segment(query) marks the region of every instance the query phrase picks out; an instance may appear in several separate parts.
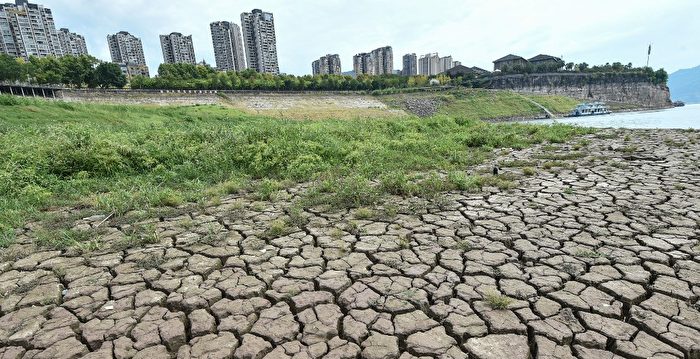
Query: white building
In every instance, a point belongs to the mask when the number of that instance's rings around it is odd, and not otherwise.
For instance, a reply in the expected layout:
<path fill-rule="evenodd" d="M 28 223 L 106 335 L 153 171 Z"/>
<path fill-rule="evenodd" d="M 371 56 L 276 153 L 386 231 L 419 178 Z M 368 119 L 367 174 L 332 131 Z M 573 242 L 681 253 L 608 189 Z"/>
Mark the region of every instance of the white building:
<path fill-rule="evenodd" d="M 430 76 L 434 76 L 443 73 L 461 63 L 459 62 L 455 62 L 451 56 L 440 57 L 438 53 L 432 53 L 421 56 L 419 60 L 418 73 L 421 75 Z"/>

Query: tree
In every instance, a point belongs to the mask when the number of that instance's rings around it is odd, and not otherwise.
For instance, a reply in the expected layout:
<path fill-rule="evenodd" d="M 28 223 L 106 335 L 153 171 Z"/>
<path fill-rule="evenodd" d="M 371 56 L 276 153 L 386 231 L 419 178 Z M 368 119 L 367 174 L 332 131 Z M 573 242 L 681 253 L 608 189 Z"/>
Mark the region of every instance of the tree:
<path fill-rule="evenodd" d="M 95 70 L 95 83 L 99 86 L 103 88 L 107 88 L 111 87 L 122 88 L 127 85 L 127 80 L 126 76 L 122 72 L 120 67 L 118 64 L 110 63 L 100 63 Z"/>
<path fill-rule="evenodd" d="M 22 81 L 26 80 L 27 65 L 20 59 L 17 59 L 9 55 L 4 54 L 0 54 L 0 81 Z"/>
<path fill-rule="evenodd" d="M 662 68 L 654 72 L 654 76 L 652 80 L 653 83 L 658 84 L 667 84 L 669 76 L 665 69 Z"/>
<path fill-rule="evenodd" d="M 99 62 L 96 58 L 87 55 L 75 56 L 68 55 L 60 58 L 59 61 L 62 68 L 63 84 L 72 85 L 80 89 L 85 84 L 90 86 L 94 78 L 95 65 Z"/>
<path fill-rule="evenodd" d="M 589 69 L 589 65 L 585 62 L 582 63 L 578 65 L 578 70 L 581 72 L 585 72 Z"/>
<path fill-rule="evenodd" d="M 575 64 L 572 62 L 568 62 L 570 63 L 567 63 L 565 67 L 567 71 L 572 71 L 574 68 Z"/>
<path fill-rule="evenodd" d="M 60 60 L 53 56 L 38 58 L 40 57 L 31 56 L 28 65 L 28 70 L 30 81 L 40 84 L 62 84 L 64 76 L 64 69 L 61 65 Z"/>

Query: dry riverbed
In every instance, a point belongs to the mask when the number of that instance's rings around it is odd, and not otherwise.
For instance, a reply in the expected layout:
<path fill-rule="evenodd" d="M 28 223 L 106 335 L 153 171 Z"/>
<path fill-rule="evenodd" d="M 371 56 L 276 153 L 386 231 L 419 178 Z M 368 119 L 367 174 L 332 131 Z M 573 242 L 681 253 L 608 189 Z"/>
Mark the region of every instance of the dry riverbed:
<path fill-rule="evenodd" d="M 687 131 L 606 130 L 562 144 L 499 153 L 502 172 L 519 176 L 514 189 L 504 191 L 489 187 L 482 193 L 450 192 L 432 199 L 392 198 L 379 207 L 330 212 L 312 209 L 297 213 L 289 207 L 303 188 L 282 191 L 273 202 L 255 201 L 243 196 L 226 197 L 214 206 L 133 224 L 120 224 L 118 219 L 96 216 L 75 222 L 76 231 L 104 228 L 106 241 L 150 235 L 152 243 L 138 248 L 102 250 L 83 255 L 34 247 L 36 226 L 29 224 L 0 258 L 0 358 L 416 358 L 420 357 L 497 359 L 558 358 L 699 358 L 700 354 L 700 132 Z"/>

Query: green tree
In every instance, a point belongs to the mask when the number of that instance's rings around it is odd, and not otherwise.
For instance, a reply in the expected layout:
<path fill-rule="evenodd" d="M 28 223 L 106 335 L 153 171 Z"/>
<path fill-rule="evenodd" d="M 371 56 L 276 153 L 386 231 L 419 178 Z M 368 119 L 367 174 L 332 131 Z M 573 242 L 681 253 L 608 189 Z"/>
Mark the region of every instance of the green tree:
<path fill-rule="evenodd" d="M 27 73 L 27 66 L 23 60 L 15 58 L 9 55 L 4 54 L 0 54 L 0 81 L 25 81 Z"/>
<path fill-rule="evenodd" d="M 98 62 L 96 58 L 87 55 L 75 56 L 67 55 L 69 56 L 64 56 L 59 59 L 62 69 L 62 73 L 63 77 L 62 82 L 67 85 L 71 85 L 80 88 L 85 84 L 89 86 L 93 83 L 95 67 Z"/>
<path fill-rule="evenodd" d="M 95 83 L 99 86 L 103 88 L 107 88 L 111 87 L 122 88 L 127 85 L 127 80 L 126 76 L 122 73 L 121 69 L 118 64 L 110 63 L 105 62 L 98 65 L 95 71 Z"/>
<path fill-rule="evenodd" d="M 29 59 L 28 70 L 30 81 L 40 84 L 62 84 L 64 76 L 64 69 L 58 59 L 52 56 L 40 58 L 33 56 Z"/>

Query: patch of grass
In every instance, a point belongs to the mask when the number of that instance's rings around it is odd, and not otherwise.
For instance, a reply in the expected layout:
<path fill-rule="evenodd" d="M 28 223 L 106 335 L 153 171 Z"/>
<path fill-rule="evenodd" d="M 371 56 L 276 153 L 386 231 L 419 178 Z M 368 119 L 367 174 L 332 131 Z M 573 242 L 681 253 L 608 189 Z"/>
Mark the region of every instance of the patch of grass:
<path fill-rule="evenodd" d="M 360 235 L 361 233 L 361 231 L 357 223 L 352 221 L 346 223 L 344 230 L 349 233 L 353 235 Z"/>
<path fill-rule="evenodd" d="M 290 233 L 291 229 L 287 220 L 288 219 L 279 219 L 271 222 L 270 227 L 264 232 L 263 237 L 268 239 L 272 239 L 281 237 Z"/>
<path fill-rule="evenodd" d="M 345 234 L 346 233 L 342 230 L 338 228 L 334 228 L 330 231 L 329 235 L 334 239 L 338 240 L 342 238 Z"/>
<path fill-rule="evenodd" d="M 380 195 L 379 189 L 372 185 L 369 180 L 361 176 L 352 176 L 348 177 L 335 178 L 324 180 L 319 183 L 306 193 L 302 201 L 303 206 L 316 206 L 323 205 L 332 208 L 356 208 L 376 204 L 379 199 Z"/>
<path fill-rule="evenodd" d="M 458 249 L 466 252 L 471 250 L 473 248 L 471 243 L 469 241 L 463 240 L 461 240 L 457 242 L 457 247 Z"/>
<path fill-rule="evenodd" d="M 304 209 L 296 204 L 288 209 L 289 221 L 290 224 L 295 226 L 298 228 L 303 228 L 308 222 L 308 218 L 304 214 Z"/>
<path fill-rule="evenodd" d="M 603 258 L 607 257 L 606 255 L 597 251 L 587 250 L 578 250 L 575 254 L 576 257 L 585 258 L 595 259 L 599 258 Z"/>
<path fill-rule="evenodd" d="M 403 235 L 399 236 L 399 247 L 402 249 L 410 249 L 411 247 L 411 236 L 409 235 Z"/>
<path fill-rule="evenodd" d="M 505 310 L 513 303 L 513 299 L 506 296 L 500 295 L 493 293 L 487 294 L 485 299 L 487 303 L 492 309 L 497 310 Z"/>
<path fill-rule="evenodd" d="M 674 189 L 679 190 L 685 190 L 686 188 L 687 187 L 683 184 L 675 184 L 674 187 Z M 2 245 L 1 246 L 2 241 L 0 237 L 0 239 L 0 248 Z"/>
<path fill-rule="evenodd" d="M 581 140 L 574 145 L 573 148 L 575 151 L 579 151 L 589 146 L 591 142 L 589 141 L 591 140 L 583 139 L 585 140 Z"/>
<path fill-rule="evenodd" d="M 565 194 L 569 195 L 573 195 L 575 192 L 573 188 L 567 188 L 562 192 Z"/>
<path fill-rule="evenodd" d="M 270 201 L 274 200 L 277 193 L 283 188 L 280 182 L 275 180 L 265 179 L 258 184 L 254 194 L 255 199 L 261 201 Z"/>
<path fill-rule="evenodd" d="M 165 258 L 163 256 L 151 254 L 139 259 L 135 264 L 140 268 L 148 270 L 157 268 L 165 262 Z"/>
<path fill-rule="evenodd" d="M 528 177 L 535 176 L 537 172 L 536 171 L 534 168 L 530 167 L 526 167 L 524 168 L 523 169 L 523 174 Z"/>
<path fill-rule="evenodd" d="M 635 145 L 631 145 L 623 147 L 617 150 L 620 152 L 624 152 L 622 153 L 629 154 L 634 153 L 639 151 L 639 147 Z"/>
<path fill-rule="evenodd" d="M 361 220 L 366 220 L 371 219 L 375 217 L 375 212 L 372 210 L 368 208 L 359 208 L 355 211 L 354 215 L 356 219 Z"/>
<path fill-rule="evenodd" d="M 134 225 L 124 230 L 126 237 L 112 246 L 116 249 L 120 249 L 139 248 L 160 243 L 161 238 L 154 224 L 146 224 L 144 225 Z"/>
<path fill-rule="evenodd" d="M 521 149 L 535 144 L 564 142 L 573 136 L 589 133 L 593 130 L 563 125 L 546 126 L 515 123 L 489 124 L 477 119 L 537 111 L 518 95 L 505 92 L 459 91 L 447 95 L 448 113 L 424 119 L 414 117 L 308 121 L 292 121 L 268 118 L 221 106 L 168 106 L 77 104 L 64 105 L 56 102 L 0 96 L 0 217 L 0 230 L 19 228 L 48 208 L 84 207 L 103 213 L 115 213 L 115 218 L 133 211 L 148 211 L 155 207 L 181 207 L 187 203 L 204 203 L 219 196 L 238 192 L 247 186 L 247 179 L 260 184 L 252 190 L 258 200 L 273 200 L 276 193 L 289 183 L 314 181 L 319 184 L 312 202 L 345 208 L 367 206 L 377 202 L 381 193 L 428 194 L 451 187 L 429 178 L 425 190 L 401 179 L 415 173 L 459 171 L 487 160 L 499 149 Z M 398 185 L 382 178 L 395 173 Z M 387 188 L 383 191 L 377 190 L 377 181 Z"/>
<path fill-rule="evenodd" d="M 55 230 L 41 229 L 36 232 L 35 244 L 40 247 L 58 250 L 78 249 L 88 251 L 100 248 L 95 239 L 96 234 L 93 230 L 81 230 L 65 229 Z"/>
<path fill-rule="evenodd" d="M 565 153 L 561 153 L 539 154 L 534 157 L 541 159 L 556 161 L 565 161 L 574 160 L 586 157 L 586 154 L 581 152 L 569 152 Z"/>
<path fill-rule="evenodd" d="M 16 236 L 14 230 L 8 229 L 4 229 L 6 230 L 0 230 L 0 249 L 5 249 L 9 247 L 16 242 Z"/>

